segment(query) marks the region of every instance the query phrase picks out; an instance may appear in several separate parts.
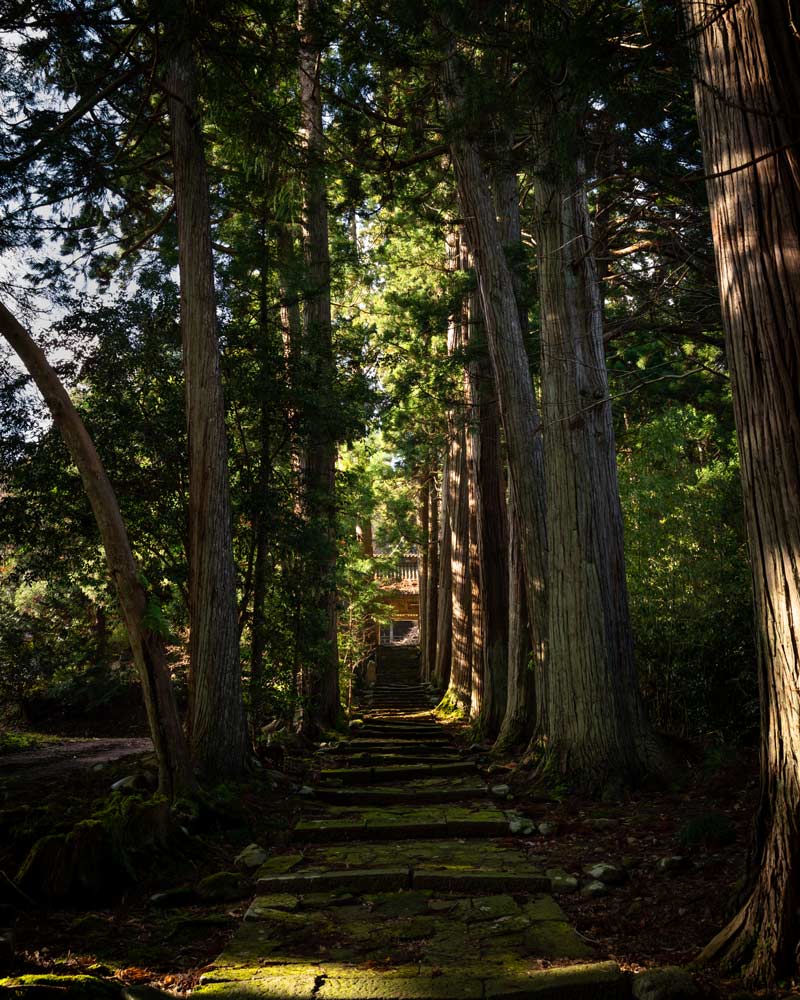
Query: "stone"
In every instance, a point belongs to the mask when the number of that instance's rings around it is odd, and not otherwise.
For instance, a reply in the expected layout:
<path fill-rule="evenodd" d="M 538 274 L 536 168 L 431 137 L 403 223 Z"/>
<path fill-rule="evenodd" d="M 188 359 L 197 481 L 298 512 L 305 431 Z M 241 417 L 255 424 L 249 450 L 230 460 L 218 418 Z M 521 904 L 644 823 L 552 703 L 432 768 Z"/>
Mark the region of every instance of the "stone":
<path fill-rule="evenodd" d="M 120 982 L 116 980 L 110 982 L 93 976 L 80 975 L 31 974 L 7 979 L 0 979 L 0 995 L 20 1000 L 25 1000 L 29 997 L 34 1000 L 120 1000 Z"/>
<path fill-rule="evenodd" d="M 540 835 L 546 837 L 554 836 L 558 831 L 558 823 L 551 821 L 544 821 L 539 823 L 537 829 Z"/>
<path fill-rule="evenodd" d="M 682 856 L 667 856 L 659 859 L 656 864 L 656 868 L 659 873 L 663 874 L 674 873 L 688 866 L 688 860 Z"/>
<path fill-rule="evenodd" d="M 500 784 L 490 787 L 491 794 L 499 798 L 507 798 L 511 790 L 509 785 L 505 784 Z"/>
<path fill-rule="evenodd" d="M 239 873 L 222 871 L 205 878 L 198 883 L 196 890 L 198 897 L 207 902 L 230 902 L 240 900 L 250 893 L 251 889 L 249 882 L 242 877 Z"/>
<path fill-rule="evenodd" d="M 581 896 L 588 898 L 598 898 L 607 895 L 608 891 L 607 885 L 603 882 L 596 880 L 589 880 L 582 885 L 580 891 Z"/>
<path fill-rule="evenodd" d="M 679 967 L 664 967 L 643 972 L 634 976 L 632 980 L 632 994 L 635 1000 L 695 1000 L 701 996 L 700 991 L 687 971 Z"/>
<path fill-rule="evenodd" d="M 584 872 L 591 880 L 600 881 L 608 885 L 618 885 L 622 883 L 627 879 L 624 870 L 612 864 L 605 862 L 600 862 L 584 866 Z"/>
<path fill-rule="evenodd" d="M 163 909 L 188 905 L 196 900 L 196 894 L 194 888 L 189 886 L 183 886 L 166 890 L 155 894 L 150 897 L 150 903 L 155 906 Z"/>
<path fill-rule="evenodd" d="M 304 797 L 313 797 L 315 793 L 313 788 L 306 785 L 302 785 L 298 790 L 297 794 Z"/>
<path fill-rule="evenodd" d="M 561 1000 L 568 998 L 578 1000 L 624 1000 L 628 997 L 627 979 L 614 961 L 584 965 L 577 965 L 539 970 L 522 970 L 518 975 L 506 974 L 501 977 L 490 979 L 486 982 L 484 996 L 488 1000 Z"/>
<path fill-rule="evenodd" d="M 281 855 L 277 855 L 267 859 L 259 868 L 256 873 L 256 878 L 262 878 L 277 874 L 282 874 L 288 872 L 298 864 L 303 861 L 303 855 L 299 854 L 285 854 Z"/>
<path fill-rule="evenodd" d="M 285 893 L 276 893 L 256 897 L 246 912 L 244 917 L 245 921 L 261 920 L 272 915 L 274 911 L 293 912 L 299 908 L 300 900 L 298 896 Z"/>
<path fill-rule="evenodd" d="M 266 861 L 268 856 L 266 851 L 259 845 L 255 843 L 251 843 L 242 850 L 236 857 L 234 863 L 237 869 L 245 871 L 251 871 L 260 868 Z"/>
<path fill-rule="evenodd" d="M 566 894 L 576 891 L 579 887 L 579 880 L 574 876 L 558 874 L 550 877 L 550 891 L 559 894 Z"/>
<path fill-rule="evenodd" d="M 150 789 L 150 783 L 145 775 L 141 773 L 137 773 L 122 778 L 114 782 L 110 787 L 111 791 L 127 792 L 144 791 Z"/>

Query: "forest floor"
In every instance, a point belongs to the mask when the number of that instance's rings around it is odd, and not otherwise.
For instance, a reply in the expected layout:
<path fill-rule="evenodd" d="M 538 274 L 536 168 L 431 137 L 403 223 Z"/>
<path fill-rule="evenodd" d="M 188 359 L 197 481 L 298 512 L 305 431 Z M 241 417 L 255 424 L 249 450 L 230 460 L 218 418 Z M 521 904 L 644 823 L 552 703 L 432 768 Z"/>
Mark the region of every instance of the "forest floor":
<path fill-rule="evenodd" d="M 136 879 L 121 883 L 111 902 L 22 908 L 17 927 L 17 956 L 4 975 L 89 973 L 127 983 L 147 983 L 182 996 L 206 975 L 204 994 L 224 996 L 225 959 L 264 922 L 243 920 L 255 894 L 279 895 L 278 884 L 243 882 L 225 899 L 200 898 L 193 889 L 206 876 L 235 870 L 233 859 L 248 843 L 257 842 L 267 852 L 267 879 L 316 871 L 446 864 L 436 853 L 445 842 L 456 866 L 485 869 L 492 858 L 497 869 L 547 877 L 547 871 L 577 880 L 578 889 L 565 880 L 555 898 L 565 935 L 553 952 L 538 959 L 539 966 L 612 959 L 625 971 L 688 963 L 723 924 L 741 874 L 757 788 L 757 763 L 746 754 L 690 752 L 673 788 L 632 796 L 624 802 L 599 803 L 565 794 L 557 801 L 530 787 L 528 772 L 478 752 L 465 728 L 451 724 L 443 756 L 477 765 L 450 775 L 412 775 L 409 781 L 350 786 L 347 776 L 323 775 L 335 763 L 357 768 L 372 767 L 367 758 L 299 755 L 289 763 L 292 785 L 268 770 L 245 786 L 218 790 L 218 802 L 193 830 L 203 849 L 180 856 L 138 858 Z M 87 741 L 64 741 L 23 755 L 0 757 L 0 870 L 12 878 L 36 837 L 72 826 L 108 801 L 110 784 L 122 776 L 153 771 L 151 754 L 101 762 L 74 749 Z M 448 899 L 412 890 L 404 894 L 408 911 L 394 920 L 408 925 L 401 953 L 416 962 L 445 960 L 454 938 L 424 939 L 430 905 L 455 918 L 464 911 L 445 907 Z M 328 928 L 349 916 L 349 948 L 361 949 L 364 968 L 380 968 L 379 958 L 364 951 L 355 906 L 366 905 L 370 914 L 392 904 L 388 898 L 365 900 L 351 889 L 336 912 L 318 896 L 313 910 Z M 363 840 L 354 828 L 366 823 L 409 822 L 409 806 L 396 797 L 403 789 L 415 791 L 419 837 L 391 843 Z M 496 920 L 516 919 L 521 934 L 533 896 L 491 891 Z M 695 978 L 707 997 L 744 996 L 739 983 L 705 972 Z M 337 793 L 356 792 L 355 800 L 321 803 L 320 797 L 296 793 L 305 781 Z M 303 927 L 302 894 L 289 884 L 284 904 Z M 587 869 L 602 863 L 613 869 L 589 895 Z M 486 837 L 458 836 L 458 823 L 486 822 Z M 436 833 L 449 816 L 454 836 L 444 841 Z M 181 887 L 169 906 L 151 897 Z M 498 814 L 515 818 L 514 830 L 498 828 Z M 369 789 L 384 793 L 383 803 L 363 800 Z M 484 791 L 507 784 L 509 799 Z M 343 939 L 339 932 L 327 941 L 333 949 Z M 137 740 L 124 740 L 125 752 L 136 749 Z M 473 785 L 482 785 L 480 800 L 471 797 Z M 115 741 L 89 741 L 95 750 Z M 390 948 L 391 942 L 380 938 L 377 950 Z M 277 936 L 279 951 L 292 940 Z M 366 924 L 370 936 L 382 920 Z"/>

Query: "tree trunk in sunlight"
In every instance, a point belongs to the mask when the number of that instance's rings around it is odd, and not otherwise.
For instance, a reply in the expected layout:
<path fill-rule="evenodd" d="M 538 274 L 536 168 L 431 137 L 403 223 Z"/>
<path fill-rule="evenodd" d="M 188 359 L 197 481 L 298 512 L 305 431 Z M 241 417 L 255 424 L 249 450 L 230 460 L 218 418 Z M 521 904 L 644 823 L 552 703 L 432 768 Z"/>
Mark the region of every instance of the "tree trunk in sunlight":
<path fill-rule="evenodd" d="M 456 389 L 457 403 L 451 407 L 448 413 L 450 509 L 451 613 L 451 626 L 452 636 L 449 686 L 445 697 L 451 706 L 463 712 L 469 712 L 472 665 L 471 661 L 472 629 L 471 615 L 472 599 L 470 576 L 470 517 L 467 448 L 466 410 L 462 384 Z M 463 353 L 466 339 L 466 302 L 462 302 L 458 312 L 451 316 L 448 325 L 447 344 L 450 355 Z M 464 257 L 463 243 L 457 231 L 451 231 L 447 236 L 448 266 L 453 270 L 463 269 Z"/>
<path fill-rule="evenodd" d="M 541 429 L 515 295 L 513 280 L 502 245 L 486 172 L 474 142 L 460 131 L 451 137 L 450 143 L 460 208 L 463 216 L 468 245 L 474 259 L 490 354 L 507 446 L 509 466 L 517 486 L 520 536 L 534 657 L 540 666 L 547 658 L 546 530 L 541 451 L 535 444 Z M 443 97 L 450 116 L 458 120 L 463 116 L 463 101 L 454 53 L 451 49 L 444 61 L 442 71 Z"/>
<path fill-rule="evenodd" d="M 451 521 L 452 493 L 450 469 L 450 454 L 449 449 L 445 459 L 442 479 L 439 533 L 439 552 L 438 599 L 436 637 L 436 648 L 433 681 L 434 686 L 439 690 L 445 689 L 449 683 L 452 645 L 452 606 Z"/>
<path fill-rule="evenodd" d="M 494 738 L 499 731 L 506 710 L 508 679 L 508 561 L 507 516 L 501 454 L 500 427 L 495 385 L 486 348 L 485 329 L 477 292 L 471 292 L 469 304 L 469 336 L 470 358 L 468 374 L 470 484 L 471 488 L 471 566 L 473 601 L 473 665 L 471 718 L 479 721 L 484 737 Z M 480 623 L 480 642 L 476 642 L 476 622 Z"/>
<path fill-rule="evenodd" d="M 178 716 L 167 663 L 163 638 L 146 625 L 148 599 L 140 578 L 115 493 L 87 430 L 63 386 L 41 350 L 6 307 L 0 302 L 0 332 L 17 354 L 42 394 L 60 433 L 79 472 L 96 521 L 111 577 L 116 591 L 141 685 L 150 731 L 157 758 L 159 774 L 159 791 L 171 801 L 192 794 L 194 782 L 187 746 Z"/>
<path fill-rule="evenodd" d="M 418 480 L 417 492 L 418 517 L 420 526 L 421 544 L 418 559 L 418 608 L 420 663 L 420 673 L 423 678 L 426 671 L 426 660 L 428 625 L 426 617 L 427 601 L 427 595 L 429 583 L 429 545 L 430 515 L 428 499 L 428 472 L 424 469 Z"/>
<path fill-rule="evenodd" d="M 304 729 L 310 733 L 335 726 L 340 710 L 337 634 L 335 469 L 336 457 L 334 387 L 334 360 L 332 339 L 329 241 L 322 98 L 320 87 L 322 44 L 317 25 L 319 14 L 317 0 L 301 0 L 298 8 L 300 120 L 299 139 L 304 153 L 303 186 L 303 241 L 308 287 L 305 298 L 303 339 L 304 353 L 312 381 L 313 399 L 307 394 L 308 443 L 306 457 L 305 502 L 315 550 L 309 554 L 314 563 L 311 573 L 308 613 L 310 648 L 303 658 L 301 686 L 304 706 Z"/>
<path fill-rule="evenodd" d="M 208 777 L 233 776 L 244 773 L 249 752 L 241 685 L 235 563 L 233 556 L 225 415 L 220 368 L 207 170 L 198 108 L 195 60 L 189 41 L 180 41 L 169 62 L 167 81 L 178 236 L 182 332 L 189 458 L 190 741 L 195 764 Z"/>
<path fill-rule="evenodd" d="M 797 143 L 800 102 L 800 13 L 795 2 L 780 4 L 757 0 L 728 4 L 684 0 L 696 67 L 695 94 L 702 141 L 741 460 L 741 470 L 754 588 L 761 709 L 761 796 L 750 860 L 749 896 L 742 910 L 705 950 L 704 959 L 724 958 L 737 969 L 746 961 L 749 980 L 771 986 L 800 974 L 800 591 L 800 148 Z"/>
<path fill-rule="evenodd" d="M 544 150 L 556 150 L 536 173 L 535 207 L 541 318 L 542 381 L 548 522 L 549 590 L 549 660 L 547 668 L 545 726 L 548 760 L 556 772 L 592 792 L 636 783 L 652 768 L 654 751 L 637 683 L 629 618 L 614 435 L 602 335 L 602 307 L 593 257 L 584 177 L 577 156 L 577 115 L 555 100 L 539 114 Z"/>
<path fill-rule="evenodd" d="M 428 625 L 427 631 L 424 680 L 430 681 L 434 676 L 437 653 L 437 630 L 439 599 L 440 562 L 439 549 L 439 504 L 434 473 L 431 469 L 428 481 L 427 501 L 429 508 L 429 536 L 428 581 L 426 600 L 426 617 Z"/>

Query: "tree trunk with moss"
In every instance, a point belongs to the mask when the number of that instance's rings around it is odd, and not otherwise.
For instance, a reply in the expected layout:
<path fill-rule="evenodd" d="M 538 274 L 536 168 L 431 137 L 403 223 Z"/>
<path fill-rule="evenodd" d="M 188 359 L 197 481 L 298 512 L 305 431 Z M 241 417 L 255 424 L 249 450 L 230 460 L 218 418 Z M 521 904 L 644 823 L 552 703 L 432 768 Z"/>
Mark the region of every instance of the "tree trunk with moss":
<path fill-rule="evenodd" d="M 705 959 L 723 958 L 737 970 L 745 963 L 749 981 L 770 986 L 800 974 L 800 577 L 800 148 L 797 143 L 800 100 L 800 40 L 797 4 L 747 0 L 734 4 L 683 0 L 696 67 L 695 95 L 702 142 L 741 461 L 741 471 L 754 589 L 761 710 L 761 795 L 749 865 L 749 895 L 742 909 L 702 954 Z"/>

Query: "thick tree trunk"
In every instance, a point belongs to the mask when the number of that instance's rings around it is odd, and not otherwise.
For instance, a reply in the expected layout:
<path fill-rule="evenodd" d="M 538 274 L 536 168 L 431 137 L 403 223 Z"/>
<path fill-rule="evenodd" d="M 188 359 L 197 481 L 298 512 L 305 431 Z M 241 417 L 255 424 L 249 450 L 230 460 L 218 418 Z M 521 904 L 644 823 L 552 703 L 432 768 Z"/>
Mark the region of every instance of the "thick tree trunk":
<path fill-rule="evenodd" d="M 548 758 L 557 771 L 591 791 L 637 782 L 652 766 L 652 746 L 637 683 L 629 618 L 614 436 L 602 336 L 602 308 L 592 253 L 585 185 L 579 162 L 568 150 L 558 162 L 549 162 L 537 177 L 535 189 L 538 265 L 540 291 L 542 374 L 549 547 L 549 661 L 546 686 L 546 725 Z M 564 149 L 563 130 L 571 116 L 555 102 L 542 116 L 545 149 Z"/>
<path fill-rule="evenodd" d="M 262 722 L 264 686 L 264 662 L 267 636 L 266 599 L 270 570 L 268 520 L 265 508 L 266 496 L 270 478 L 269 420 L 266 409 L 262 409 L 260 433 L 261 437 L 261 449 L 258 479 L 255 501 L 256 508 L 255 523 L 255 561 L 253 583 L 253 610 L 251 630 L 251 650 L 249 694 L 251 725 L 255 737 Z"/>
<path fill-rule="evenodd" d="M 736 4 L 684 0 L 696 63 L 695 94 L 702 141 L 741 460 L 741 471 L 754 586 L 762 722 L 761 797 L 750 869 L 751 893 L 743 909 L 703 953 L 705 958 L 725 957 L 738 968 L 746 960 L 749 979 L 769 984 L 800 974 L 800 565 L 800 156 L 797 115 L 800 104 L 800 40 L 796 4 L 743 0 Z"/>
<path fill-rule="evenodd" d="M 43 396 L 58 429 L 80 474 L 98 527 L 108 566 L 121 608 L 141 686 L 159 770 L 159 791 L 171 800 L 192 794 L 194 779 L 171 685 L 162 637 L 145 625 L 148 600 L 140 579 L 115 494 L 93 443 L 81 418 L 44 354 L 27 332 L 4 305 L 0 302 L 0 332 L 19 357 Z"/>
<path fill-rule="evenodd" d="M 317 0 L 300 0 L 298 9 L 299 47 L 300 141 L 305 156 L 304 179 L 303 241 L 308 285 L 305 301 L 303 343 L 312 383 L 313 398 L 307 406 L 308 443 L 306 473 L 306 504 L 318 551 L 314 553 L 310 617 L 315 640 L 312 659 L 304 658 L 302 686 L 310 730 L 332 728 L 340 716 L 339 671 L 337 636 L 335 467 L 336 453 L 333 377 L 334 363 L 332 340 L 329 243 L 322 100 L 320 86 L 322 46 L 317 23 L 319 15 Z"/>
<path fill-rule="evenodd" d="M 440 564 L 439 551 L 439 502 L 434 475 L 432 469 L 428 480 L 429 532 L 428 583 L 426 598 L 426 617 L 428 628 L 426 641 L 425 670 L 423 680 L 430 681 L 434 676 L 437 653 L 437 630 L 439 599 Z"/>
<path fill-rule="evenodd" d="M 508 692 L 506 708 L 499 734 L 495 744 L 495 750 L 500 753 L 508 753 L 526 743 L 534 734 L 537 722 L 536 699 L 536 679 L 531 661 L 530 633 L 528 626 L 521 547 L 518 539 L 519 521 L 514 502 L 513 485 L 509 492 L 508 515 L 508 550 L 509 554 L 508 577 L 509 606 L 508 679 Z"/>
<path fill-rule="evenodd" d="M 444 464 L 442 479 L 440 516 L 439 521 L 439 551 L 438 602 L 436 634 L 436 648 L 434 665 L 433 684 L 439 690 L 444 690 L 449 684 L 452 646 L 452 573 L 451 550 L 452 545 L 451 522 L 451 511 L 453 503 L 450 469 L 450 453 L 448 449 Z"/>
<path fill-rule="evenodd" d="M 249 754 L 241 686 L 235 569 L 232 543 L 225 415 L 220 370 L 207 171 L 198 108 L 194 56 L 189 42 L 181 41 L 169 61 L 167 81 L 179 250 L 181 313 L 189 456 L 190 738 L 194 762 L 207 777 L 234 776 L 244 772 Z"/>
<path fill-rule="evenodd" d="M 473 601 L 473 669 L 471 717 L 478 721 L 485 737 L 497 737 L 506 710 L 508 681 L 508 558 L 507 516 L 501 454 L 500 427 L 495 385 L 486 348 L 485 331 L 477 293 L 470 294 L 469 361 L 468 379 L 470 483 L 471 489 L 471 566 Z M 481 623 L 479 636 L 475 622 Z"/>
<path fill-rule="evenodd" d="M 515 295 L 512 275 L 504 253 L 486 173 L 475 143 L 460 131 L 450 141 L 460 207 L 465 223 L 467 242 L 474 259 L 490 354 L 507 445 L 509 466 L 516 485 L 521 545 L 534 658 L 540 666 L 547 658 L 546 532 L 543 482 L 542 453 L 536 442 L 541 429 Z M 453 118 L 463 118 L 463 102 L 454 53 L 450 52 L 443 66 L 443 92 L 446 105 Z"/>

